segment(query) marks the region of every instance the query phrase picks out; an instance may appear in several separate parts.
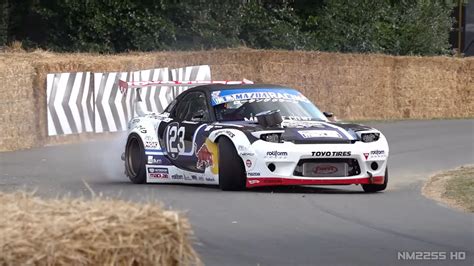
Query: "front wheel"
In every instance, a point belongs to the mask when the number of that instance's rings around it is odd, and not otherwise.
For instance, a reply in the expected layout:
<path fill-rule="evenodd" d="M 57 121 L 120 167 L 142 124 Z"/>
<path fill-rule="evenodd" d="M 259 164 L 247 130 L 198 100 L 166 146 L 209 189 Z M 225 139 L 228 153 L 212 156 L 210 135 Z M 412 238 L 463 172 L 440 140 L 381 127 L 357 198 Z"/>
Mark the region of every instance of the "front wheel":
<path fill-rule="evenodd" d="M 219 185 L 222 190 L 232 191 L 236 191 L 245 189 L 246 181 L 246 174 L 243 162 L 241 158 L 238 154 L 233 144 L 229 139 L 225 137 L 221 137 L 218 142 L 219 152 L 219 160 L 218 164 L 219 178 Z"/>
<path fill-rule="evenodd" d="M 146 183 L 146 162 L 145 157 L 144 146 L 142 141 L 140 137 L 136 134 L 131 134 L 127 141 L 125 152 L 125 173 L 133 183 L 137 184 L 141 184 Z"/>
<path fill-rule="evenodd" d="M 386 167 L 385 175 L 383 184 L 366 184 L 362 185 L 363 190 L 368 193 L 372 193 L 385 190 L 387 186 L 388 182 L 388 176 L 389 178 L 388 171 L 388 167 Z"/>

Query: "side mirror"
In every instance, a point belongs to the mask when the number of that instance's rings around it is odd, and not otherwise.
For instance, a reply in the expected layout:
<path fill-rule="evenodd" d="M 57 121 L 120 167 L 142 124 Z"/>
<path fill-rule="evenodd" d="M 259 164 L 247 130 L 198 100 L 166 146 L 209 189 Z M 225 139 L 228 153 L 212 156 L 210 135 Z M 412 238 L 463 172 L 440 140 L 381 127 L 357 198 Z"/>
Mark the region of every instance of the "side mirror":
<path fill-rule="evenodd" d="M 331 112 L 323 112 L 324 115 L 328 118 L 330 118 L 334 116 L 335 115 Z"/>

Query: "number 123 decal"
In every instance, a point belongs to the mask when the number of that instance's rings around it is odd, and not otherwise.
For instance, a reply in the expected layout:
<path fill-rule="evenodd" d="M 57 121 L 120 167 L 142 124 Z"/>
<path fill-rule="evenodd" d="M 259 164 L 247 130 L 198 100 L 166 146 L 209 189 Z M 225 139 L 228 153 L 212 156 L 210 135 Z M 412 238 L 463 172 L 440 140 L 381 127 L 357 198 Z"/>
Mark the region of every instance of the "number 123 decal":
<path fill-rule="evenodd" d="M 176 122 L 174 122 L 169 124 L 165 132 L 165 139 L 166 149 L 168 154 L 172 159 L 176 159 L 177 158 L 179 154 L 181 154 L 185 152 L 185 144 L 184 140 L 185 132 L 185 127 L 179 127 L 179 124 Z"/>

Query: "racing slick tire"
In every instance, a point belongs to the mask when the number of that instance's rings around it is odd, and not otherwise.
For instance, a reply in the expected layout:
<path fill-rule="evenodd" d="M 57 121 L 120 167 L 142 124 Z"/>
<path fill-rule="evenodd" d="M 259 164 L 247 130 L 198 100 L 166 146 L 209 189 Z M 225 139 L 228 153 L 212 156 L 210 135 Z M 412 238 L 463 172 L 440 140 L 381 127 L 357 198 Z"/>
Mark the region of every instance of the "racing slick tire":
<path fill-rule="evenodd" d="M 245 189 L 246 181 L 246 175 L 243 162 L 241 158 L 238 154 L 233 144 L 229 139 L 225 137 L 221 137 L 218 141 L 219 157 L 218 165 L 219 177 L 219 185 L 222 190 L 227 191 L 237 191 Z"/>
<path fill-rule="evenodd" d="M 385 175 L 383 184 L 363 184 L 362 187 L 364 191 L 364 192 L 371 193 L 372 193 L 385 190 L 387 186 L 388 182 L 388 178 L 389 176 L 388 171 L 388 167 L 386 167 Z"/>
<path fill-rule="evenodd" d="M 144 146 L 142 141 L 140 137 L 136 134 L 131 134 L 127 141 L 125 152 L 125 173 L 133 183 L 137 184 L 141 184 L 146 183 L 146 162 L 145 157 Z"/>

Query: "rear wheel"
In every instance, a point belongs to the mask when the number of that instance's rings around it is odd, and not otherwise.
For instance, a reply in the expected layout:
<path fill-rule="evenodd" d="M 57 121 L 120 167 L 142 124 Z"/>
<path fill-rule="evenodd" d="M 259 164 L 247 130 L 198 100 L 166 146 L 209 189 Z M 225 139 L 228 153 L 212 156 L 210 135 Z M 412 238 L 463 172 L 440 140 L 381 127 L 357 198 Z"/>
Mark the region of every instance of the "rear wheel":
<path fill-rule="evenodd" d="M 385 190 L 387 186 L 388 182 L 388 167 L 386 167 L 385 175 L 383 184 L 366 184 L 362 185 L 364 192 L 372 193 Z"/>
<path fill-rule="evenodd" d="M 246 181 L 246 175 L 243 162 L 241 158 L 238 154 L 233 144 L 229 139 L 225 137 L 221 137 L 218 142 L 219 152 L 219 163 L 218 161 L 219 169 L 219 185 L 222 190 L 229 191 L 236 191 L 245 189 Z"/>
<path fill-rule="evenodd" d="M 143 143 L 140 137 L 136 134 L 131 134 L 128 139 L 126 146 L 125 153 L 125 173 L 133 183 L 137 184 L 141 184 L 146 183 L 146 165 L 144 147 Z"/>

